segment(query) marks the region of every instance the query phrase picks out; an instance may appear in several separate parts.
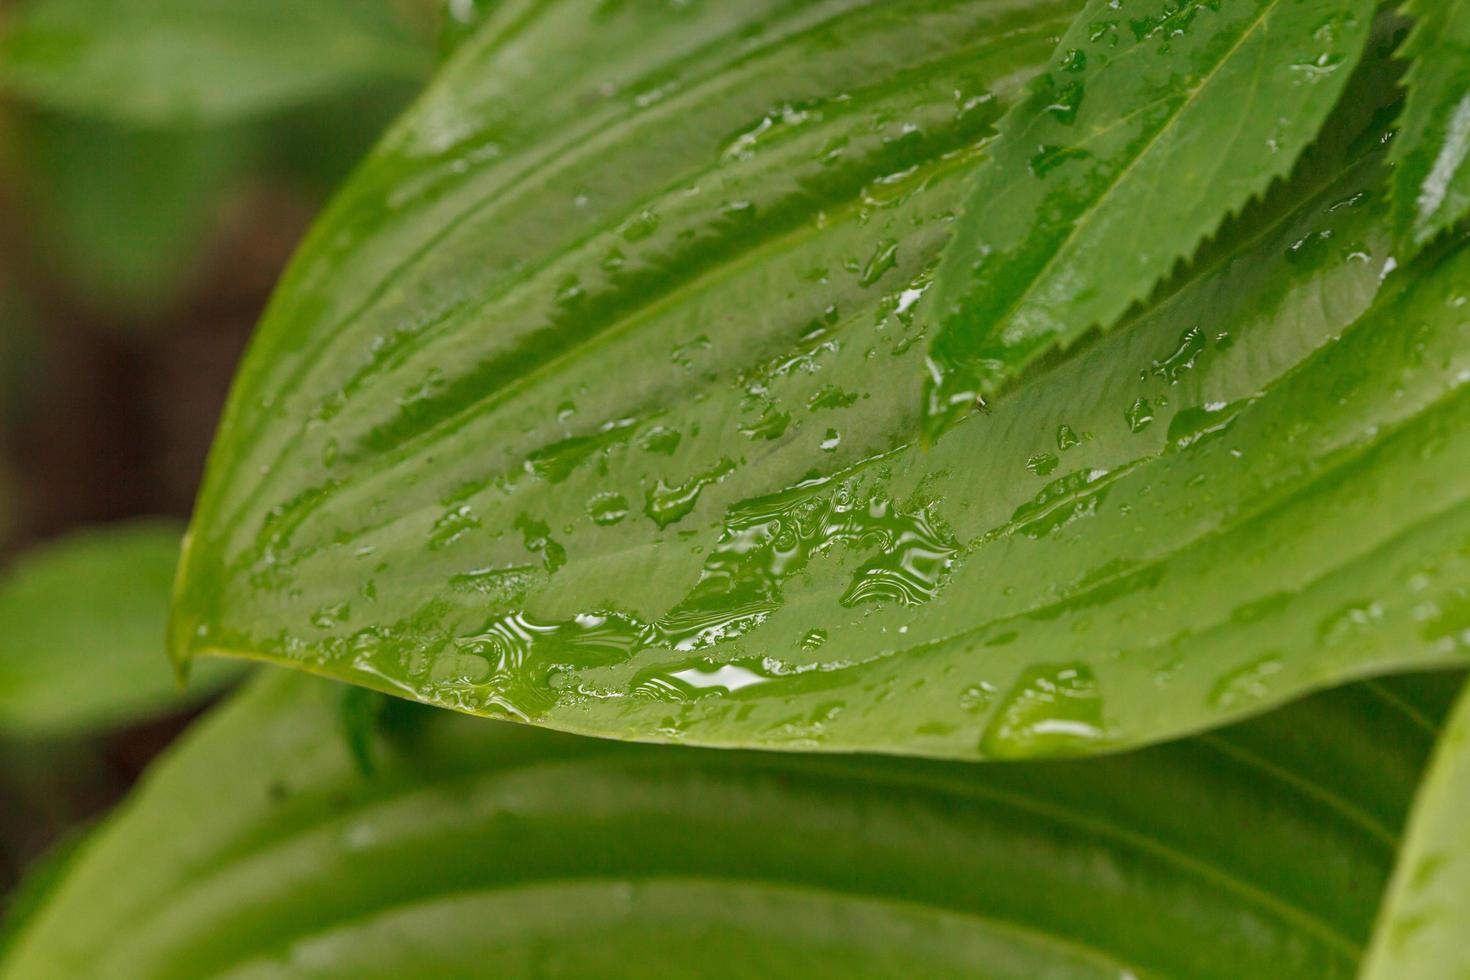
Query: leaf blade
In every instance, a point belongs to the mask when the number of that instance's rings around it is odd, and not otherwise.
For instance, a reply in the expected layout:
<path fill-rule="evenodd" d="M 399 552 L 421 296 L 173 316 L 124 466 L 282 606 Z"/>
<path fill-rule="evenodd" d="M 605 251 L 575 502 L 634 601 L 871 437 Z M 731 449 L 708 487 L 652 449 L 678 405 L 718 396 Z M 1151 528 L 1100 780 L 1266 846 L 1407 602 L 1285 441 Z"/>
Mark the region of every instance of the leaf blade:
<path fill-rule="evenodd" d="M 32 738 L 97 731 L 175 711 L 215 691 L 238 673 L 236 668 L 212 664 L 198 677 L 188 697 L 181 692 L 166 659 L 164 640 L 171 583 L 177 560 L 180 528 L 167 522 L 142 521 L 82 531 L 22 556 L 0 581 L 0 733 L 13 738 Z"/>
<path fill-rule="evenodd" d="M 1465 165 L 1470 129 L 1470 23 L 1470 7 L 1460 0 L 1441 3 L 1406 2 L 1404 12 L 1418 19 L 1401 53 L 1412 62 L 1404 80 L 1408 93 L 1393 154 L 1397 169 L 1394 178 L 1395 217 L 1399 239 L 1410 256 L 1459 222 L 1470 209 L 1470 168 Z"/>
<path fill-rule="evenodd" d="M 1470 696 L 1462 695 L 1443 733 L 1413 808 L 1404 845 L 1375 928 L 1373 942 L 1360 975 L 1363 980 L 1410 976 L 1427 980 L 1452 980 L 1466 975 L 1470 962 L 1463 939 L 1470 916 L 1470 860 L 1465 843 L 1464 814 L 1470 803 Z"/>
<path fill-rule="evenodd" d="M 286 671 L 265 673 L 155 766 L 139 794 L 87 843 L 70 872 L 0 965 L 0 975 L 43 979 L 107 965 L 119 975 L 384 975 L 484 968 L 578 976 L 643 975 L 651 961 L 680 976 L 718 956 L 723 969 L 747 972 L 838 960 L 867 977 L 928 968 L 943 976 L 1191 976 L 1349 977 L 1393 858 L 1393 839 L 1434 736 L 1364 687 L 1347 688 L 1212 736 L 1103 760 L 996 767 L 873 758 L 699 752 L 585 740 L 414 709 L 379 738 L 380 773 L 364 780 L 337 730 L 336 687 Z M 909 928 L 934 944 L 886 940 Z M 587 941 L 545 945 L 552 935 Z"/>
<path fill-rule="evenodd" d="M 672 38 L 632 17 L 598 27 L 641 48 L 619 61 L 611 96 L 596 42 L 576 35 L 577 6 L 555 6 L 512 36 L 477 35 L 349 189 L 291 271 L 240 375 L 201 499 L 176 607 L 174 655 L 234 654 L 265 658 L 447 707 L 613 737 L 794 749 L 868 750 L 965 758 L 1106 751 L 1204 728 L 1364 673 L 1462 662 L 1465 653 L 1414 621 L 1407 582 L 1424 570 L 1432 592 L 1463 581 L 1463 319 L 1452 302 L 1467 254 L 1457 242 L 1392 278 L 1377 111 L 1397 97 L 1383 43 L 1302 174 L 1244 217 L 1133 323 L 996 404 L 990 416 L 924 447 L 917 411 L 925 325 L 915 314 L 985 128 L 1050 46 L 1049 33 L 1070 11 L 978 2 L 926 14 L 856 5 L 812 22 L 773 5 L 758 29 L 724 20 L 682 22 Z M 551 106 L 515 144 L 500 114 L 534 96 Z M 382 194 L 439 187 L 420 207 L 383 211 Z M 515 77 L 520 63 L 568 65 L 569 78 Z M 963 99 L 952 95 L 957 64 L 971 69 Z M 732 38 L 768 37 L 756 54 Z"/>
<path fill-rule="evenodd" d="M 0 42 L 0 85 L 44 105 L 114 121 L 147 126 L 184 126 L 232 122 L 368 81 L 420 76 L 432 57 L 386 3 L 329 2 L 306 4 L 286 2 L 237 4 L 222 0 L 187 2 L 143 0 L 31 0 L 12 21 Z"/>
<path fill-rule="evenodd" d="M 931 345 L 930 380 L 924 403 L 931 436 L 1011 384 L 1050 349 L 1068 347 L 1093 328 L 1108 330 L 1235 212 L 1288 172 L 1324 122 L 1369 36 L 1373 3 L 1281 4 L 1278 0 L 1214 3 L 1152 2 L 1121 6 L 1108 0 L 1092 0 L 1065 34 L 1034 91 L 1002 120 L 993 154 L 977 170 L 965 211 L 936 276 L 935 310 L 942 323 Z"/>

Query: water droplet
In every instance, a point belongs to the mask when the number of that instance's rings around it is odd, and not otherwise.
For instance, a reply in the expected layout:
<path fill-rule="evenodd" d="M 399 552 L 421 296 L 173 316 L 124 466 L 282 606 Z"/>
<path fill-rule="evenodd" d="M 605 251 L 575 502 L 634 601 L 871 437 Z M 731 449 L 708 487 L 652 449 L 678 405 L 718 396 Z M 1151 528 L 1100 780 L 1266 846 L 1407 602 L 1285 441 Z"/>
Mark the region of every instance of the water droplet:
<path fill-rule="evenodd" d="M 1056 434 L 1056 444 L 1059 451 L 1065 451 L 1080 444 L 1081 440 L 1073 429 L 1068 425 L 1064 423 L 1058 427 Z"/>
<path fill-rule="evenodd" d="M 800 642 L 800 649 L 807 651 L 813 651 L 819 648 L 826 642 L 828 635 L 826 630 L 819 628 L 814 628 L 806 633 L 802 638 Z"/>
<path fill-rule="evenodd" d="M 1055 471 L 1061 460 L 1055 454 L 1048 452 L 1042 452 L 1033 455 L 1027 460 L 1026 468 L 1035 475 L 1044 477 Z"/>
<path fill-rule="evenodd" d="M 1272 654 L 1263 657 L 1225 675 L 1217 682 L 1210 696 L 1210 706 L 1220 710 L 1232 709 L 1265 699 L 1271 692 L 1271 678 L 1281 673 L 1285 666 L 1279 654 Z"/>
<path fill-rule="evenodd" d="M 662 529 L 680 520 L 693 510 L 702 491 L 708 486 L 721 480 L 736 469 L 735 463 L 728 459 L 723 459 L 711 469 L 693 477 L 681 484 L 671 486 L 660 479 L 655 487 L 647 492 L 644 513 Z"/>
<path fill-rule="evenodd" d="M 863 267 L 859 279 L 859 284 L 865 287 L 873 285 L 888 271 L 897 264 L 898 244 L 895 239 L 887 238 L 879 241 L 874 252 Z"/>
<path fill-rule="evenodd" d="M 1146 399 L 1140 397 L 1131 405 L 1125 413 L 1125 420 L 1131 432 L 1139 433 L 1145 430 L 1154 420 L 1153 408 Z"/>
<path fill-rule="evenodd" d="M 587 510 L 594 523 L 604 526 L 614 525 L 622 521 L 629 512 L 629 503 L 624 495 L 614 492 L 604 492 L 596 495 L 588 501 Z"/>
<path fill-rule="evenodd" d="M 981 740 L 981 751 L 991 758 L 1015 758 L 1074 753 L 1085 748 L 1095 746 L 1104 736 L 1103 705 L 1093 673 L 1084 663 L 1037 665 L 1025 671 L 996 710 Z"/>

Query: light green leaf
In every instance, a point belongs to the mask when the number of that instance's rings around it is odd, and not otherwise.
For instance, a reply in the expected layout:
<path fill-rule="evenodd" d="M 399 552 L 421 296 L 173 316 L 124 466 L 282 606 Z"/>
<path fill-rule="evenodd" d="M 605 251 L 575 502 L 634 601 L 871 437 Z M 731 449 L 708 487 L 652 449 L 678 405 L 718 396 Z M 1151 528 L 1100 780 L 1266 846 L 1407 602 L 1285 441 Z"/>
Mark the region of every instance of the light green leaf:
<path fill-rule="evenodd" d="M 223 122 L 296 103 L 363 82 L 423 74 L 432 59 L 430 45 L 410 29 L 387 0 L 31 0 L 18 11 L 0 42 L 0 86 L 48 106 L 135 123 L 166 125 Z"/>
<path fill-rule="evenodd" d="M 1412 62 L 1406 77 L 1408 95 L 1392 155 L 1395 162 L 1394 193 L 1396 231 L 1410 254 L 1458 223 L 1470 210 L 1470 3 L 1465 0 L 1408 0 L 1403 9 L 1418 19 L 1401 55 Z"/>
<path fill-rule="evenodd" d="M 377 744 L 378 774 L 364 779 L 338 732 L 338 688 L 297 674 L 270 672 L 200 726 L 155 767 L 132 800 L 90 839 L 0 968 L 5 980 L 71 978 L 482 976 L 527 977 L 795 976 L 1025 978 L 1346 978 L 1352 975 L 1392 862 L 1398 832 L 1435 730 L 1401 687 L 1353 686 L 1211 736 L 1102 760 L 987 767 L 872 757 L 706 752 L 578 739 L 403 705 Z M 1425 682 L 1436 692 L 1456 677 Z"/>
<path fill-rule="evenodd" d="M 1466 691 L 1445 731 L 1414 806 L 1405 843 L 1375 930 L 1372 946 L 1361 975 L 1363 980 L 1464 980 L 1470 976 L 1470 844 L 1466 816 L 1470 811 L 1470 687 Z M 1470 621 L 1462 605 L 1460 613 L 1462 627 L 1470 628 Z"/>
<path fill-rule="evenodd" d="M 141 522 L 82 531 L 21 556 L 0 577 L 0 736 L 41 737 L 101 729 L 174 711 L 216 690 L 238 670 L 212 663 L 184 695 L 170 671 L 164 641 L 170 587 L 178 553 L 179 529 L 167 523 Z"/>
<path fill-rule="evenodd" d="M 920 439 L 925 324 L 913 316 L 991 123 L 1045 53 L 1071 6 L 1008 2 L 707 5 L 673 17 L 587 1 L 505 9 L 517 29 L 476 35 L 338 198 L 290 270 L 242 367 L 210 464 L 180 580 L 172 647 L 181 661 L 210 653 L 264 658 L 448 707 L 611 736 L 708 744 L 999 757 L 1111 750 L 1217 724 L 1327 684 L 1398 667 L 1466 662 L 1454 633 L 1415 612 L 1470 582 L 1470 306 L 1470 250 L 1456 241 L 1392 276 L 1381 127 L 1363 123 L 1398 98 L 1383 45 L 1301 173 L 1230 227 L 1147 313 L 928 447 Z"/>
<path fill-rule="evenodd" d="M 1006 114 L 988 160 L 976 170 L 963 213 L 936 277 L 934 311 L 942 322 L 930 345 L 932 381 L 926 391 L 927 426 L 934 433 L 964 417 L 1051 351 L 1071 346 L 1093 328 L 1110 328 L 1236 211 L 1286 173 L 1317 134 L 1360 56 L 1374 18 L 1372 0 L 1089 0 L 1026 98 Z"/>

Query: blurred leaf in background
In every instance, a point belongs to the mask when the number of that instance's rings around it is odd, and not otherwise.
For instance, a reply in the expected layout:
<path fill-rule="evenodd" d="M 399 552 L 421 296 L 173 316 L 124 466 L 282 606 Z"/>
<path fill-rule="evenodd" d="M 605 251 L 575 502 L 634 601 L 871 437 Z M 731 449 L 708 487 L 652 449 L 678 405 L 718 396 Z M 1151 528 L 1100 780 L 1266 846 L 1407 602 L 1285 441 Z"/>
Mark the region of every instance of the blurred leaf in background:
<path fill-rule="evenodd" d="M 33 100 L 62 109 L 153 126 L 218 124 L 296 104 L 382 78 L 420 79 L 432 66 L 432 48 L 399 6 L 387 0 L 250 0 L 35 0 L 23 6 L 7 36 L 0 43 L 0 84 Z"/>
<path fill-rule="evenodd" d="M 163 639 L 181 531 L 173 522 L 139 521 L 117 526 L 81 531 L 20 557 L 0 578 L 0 736 L 30 738 L 82 734 L 177 711 L 217 690 L 240 670 L 233 665 L 207 663 L 192 675 L 188 690 L 180 690 L 164 652 Z"/>
<path fill-rule="evenodd" d="M 196 283 L 211 238 L 219 234 L 233 206 L 262 184 L 282 185 L 316 203 L 323 199 L 418 88 L 432 67 L 434 47 L 429 0 L 330 0 L 308 3 L 280 0 L 242 4 L 228 0 L 30 0 L 0 26 L 0 93 L 17 99 L 9 162 L 35 265 L 73 288 L 68 300 L 130 327 L 154 323 Z"/>

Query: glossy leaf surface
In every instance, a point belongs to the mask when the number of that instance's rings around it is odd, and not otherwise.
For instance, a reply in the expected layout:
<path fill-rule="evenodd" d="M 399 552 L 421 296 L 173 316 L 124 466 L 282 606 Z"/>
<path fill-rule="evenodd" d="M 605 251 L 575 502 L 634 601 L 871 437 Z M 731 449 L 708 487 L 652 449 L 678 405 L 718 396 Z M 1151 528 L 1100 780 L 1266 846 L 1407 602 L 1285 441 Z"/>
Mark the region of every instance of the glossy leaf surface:
<path fill-rule="evenodd" d="M 72 734 L 147 719 L 190 703 L 170 672 L 164 641 L 171 581 L 177 561 L 180 529 L 168 523 L 141 522 L 83 531 L 23 555 L 0 575 L 0 735 L 14 737 Z M 239 671 L 232 665 L 210 664 L 189 690 L 193 700 L 212 691 Z"/>
<path fill-rule="evenodd" d="M 429 45 L 409 28 L 388 0 L 29 0 L 12 16 L 0 41 L 0 87 L 52 107 L 135 123 L 170 124 L 216 123 L 287 105 L 362 82 L 423 74 L 433 57 Z"/>
<path fill-rule="evenodd" d="M 1395 220 L 1398 233 L 1411 253 L 1457 224 L 1470 210 L 1470 3 L 1465 0 L 1410 0 L 1403 10 L 1418 19 L 1401 55 L 1412 62 L 1405 79 L 1408 94 L 1395 145 Z"/>
<path fill-rule="evenodd" d="M 994 396 L 1050 351 L 1071 346 L 1093 328 L 1110 328 L 1234 213 L 1288 172 L 1333 108 L 1368 37 L 1376 4 L 1366 0 L 1090 0 L 1025 98 L 1005 115 L 988 159 L 976 169 L 961 220 L 936 275 L 934 312 L 942 323 L 931 344 L 932 381 L 925 402 L 929 430 L 936 431 L 973 412 L 978 398 Z"/>
<path fill-rule="evenodd" d="M 996 978 L 1349 978 L 1389 871 L 1398 830 L 1434 735 L 1433 713 L 1403 687 L 1353 686 L 1218 734 L 1103 760 L 990 767 L 869 757 L 709 752 L 578 739 L 398 704 L 377 746 L 378 775 L 364 780 L 337 730 L 335 686 L 287 672 L 269 673 L 209 720 L 158 765 L 129 804 L 86 844 L 0 969 L 0 977 L 372 977 L 481 975 L 554 977 L 843 975 Z M 1436 696 L 1447 679 L 1420 679 Z"/>
<path fill-rule="evenodd" d="M 960 3 L 703 5 L 674 20 L 633 7 L 503 4 L 363 168 L 300 253 L 246 358 L 215 448 L 180 579 L 173 640 L 176 657 L 229 654 L 274 660 L 448 707 L 606 735 L 712 744 L 1003 757 L 1109 750 L 1217 724 L 1328 683 L 1404 665 L 1465 662 L 1451 621 L 1470 579 L 1468 250 L 1454 243 L 1393 276 L 1380 137 L 1397 90 L 1385 41 L 1299 177 L 1243 216 L 1143 315 L 926 447 L 919 418 L 927 324 L 914 315 L 992 123 L 1050 49 L 1072 5 L 972 0 Z"/>
<path fill-rule="evenodd" d="M 1462 980 L 1470 975 L 1470 893 L 1470 836 L 1467 832 L 1467 815 L 1470 811 L 1470 687 L 1466 691 L 1441 740 L 1416 802 L 1403 850 L 1374 935 L 1372 949 L 1362 972 L 1362 980 L 1394 980 L 1413 977 L 1417 980 Z"/>

